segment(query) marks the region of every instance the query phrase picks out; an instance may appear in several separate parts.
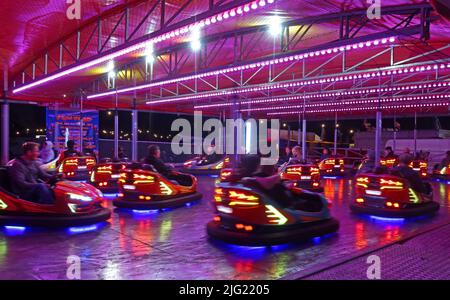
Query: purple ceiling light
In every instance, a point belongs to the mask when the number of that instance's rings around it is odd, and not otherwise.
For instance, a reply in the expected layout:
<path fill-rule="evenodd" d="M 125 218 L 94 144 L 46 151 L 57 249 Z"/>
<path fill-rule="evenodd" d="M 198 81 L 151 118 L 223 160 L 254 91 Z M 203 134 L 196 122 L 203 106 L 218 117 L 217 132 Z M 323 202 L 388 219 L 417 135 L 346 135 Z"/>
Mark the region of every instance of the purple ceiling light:
<path fill-rule="evenodd" d="M 357 79 L 361 79 L 374 78 L 402 74 L 418 73 L 441 69 L 450 69 L 450 63 L 441 63 L 439 64 L 428 64 L 420 66 L 410 67 L 395 66 L 384 68 L 382 70 L 365 72 L 363 71 L 352 74 L 340 75 L 332 75 L 312 80 L 303 80 L 285 83 L 280 83 L 269 85 L 265 84 L 254 87 L 237 90 L 232 88 L 228 90 L 199 96 L 180 97 L 176 98 L 161 100 L 149 101 L 145 103 L 150 105 L 168 103 L 208 97 L 215 96 L 220 96 L 241 93 L 264 91 L 275 89 L 298 87 L 316 84 L 342 82 Z M 184 79 L 182 78 L 178 78 L 165 81 L 157 82 L 145 85 L 118 90 L 117 93 L 122 93 L 144 89 L 169 83 L 177 82 Z M 104 93 L 88 96 L 89 99 L 115 94 L 116 90 Z M 193 76 L 189 76 L 190 79 L 196 78 Z"/>
<path fill-rule="evenodd" d="M 36 86 L 41 85 L 47 82 L 52 81 L 65 76 L 91 67 L 99 64 L 133 52 L 139 50 L 145 49 L 149 43 L 154 44 L 176 37 L 185 35 L 190 32 L 195 28 L 209 26 L 215 23 L 220 22 L 231 17 L 239 16 L 250 11 L 249 9 L 244 9 L 251 6 L 253 10 L 260 7 L 264 7 L 266 3 L 261 5 L 260 1 L 253 1 L 252 3 L 243 5 L 201 20 L 185 26 L 170 31 L 140 43 L 98 58 L 93 60 L 65 70 L 52 75 L 22 86 L 13 90 L 14 94 L 24 91 Z M 268 1 L 268 3 L 273 3 L 274 1 Z M 223 18 L 226 14 L 227 18 Z"/>
<path fill-rule="evenodd" d="M 357 90 L 349 91 L 344 91 L 324 93 L 318 93 L 306 95 L 290 96 L 277 97 L 268 99 L 268 98 L 255 99 L 238 102 L 242 105 L 249 104 L 256 104 L 289 101 L 293 100 L 310 99 L 315 99 L 338 96 L 342 96 L 364 94 L 373 93 L 392 92 L 407 91 L 426 88 L 437 88 L 450 86 L 450 82 L 434 82 L 436 83 L 407 85 L 395 87 L 374 88 Z M 214 104 L 197 105 L 193 109 L 200 109 L 211 108 L 224 107 L 229 106 L 234 104 L 232 103 L 218 103 Z"/>
<path fill-rule="evenodd" d="M 346 100 L 330 102 L 330 101 L 318 103 L 310 103 L 305 105 L 305 107 L 323 107 L 334 106 L 351 105 L 370 104 L 374 104 L 379 102 L 383 103 L 396 102 L 412 101 L 419 100 L 427 100 L 448 99 L 450 98 L 450 94 L 442 94 L 438 95 L 422 95 L 418 96 L 398 97 L 381 98 L 381 99 L 376 98 L 372 99 L 366 99 L 362 100 L 356 99 Z M 270 107 L 265 107 L 242 109 L 239 111 L 243 112 L 263 111 L 272 110 L 295 109 L 303 109 L 303 104 L 298 105 L 290 105 Z"/>
<path fill-rule="evenodd" d="M 343 112 L 348 112 L 357 111 L 370 110 L 374 111 L 378 109 L 398 109 L 421 108 L 442 107 L 449 106 L 450 102 L 441 102 L 437 103 L 417 104 L 390 105 L 384 106 L 375 106 L 362 107 L 342 108 L 324 109 L 310 110 L 306 110 L 305 113 L 320 113 Z M 273 115 L 271 116 L 280 115 L 289 115 L 293 114 L 297 115 L 302 112 L 294 111 L 286 111 L 282 112 L 277 112 L 267 113 L 267 115 Z"/>
<path fill-rule="evenodd" d="M 306 58 L 332 54 L 337 52 L 348 51 L 354 49 L 359 49 L 365 47 L 369 47 L 393 43 L 397 40 L 394 36 L 393 37 L 385 38 L 371 41 L 352 44 L 344 46 L 315 51 L 283 57 L 278 59 L 272 59 L 228 68 L 220 69 L 219 70 L 202 73 L 156 82 L 128 88 L 121 89 L 117 90 L 117 93 L 124 93 L 132 91 L 145 89 L 166 84 L 206 77 L 215 76 L 221 74 L 253 69 L 267 66 L 274 65 L 306 59 Z M 102 93 L 90 95 L 86 98 L 91 99 L 112 95 L 116 93 L 116 90 Z M 151 103 L 155 105 L 155 102 Z"/>

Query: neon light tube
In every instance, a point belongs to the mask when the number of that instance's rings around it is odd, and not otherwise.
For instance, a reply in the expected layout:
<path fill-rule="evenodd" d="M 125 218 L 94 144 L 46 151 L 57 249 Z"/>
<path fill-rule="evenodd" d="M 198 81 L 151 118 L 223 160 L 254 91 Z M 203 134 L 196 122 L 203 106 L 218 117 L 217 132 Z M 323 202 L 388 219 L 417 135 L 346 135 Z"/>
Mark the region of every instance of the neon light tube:
<path fill-rule="evenodd" d="M 264 7 L 266 5 L 265 1 L 256 1 L 240 6 L 201 20 L 196 22 L 171 31 L 137 44 L 101 57 L 91 61 L 63 71 L 22 86 L 13 90 L 13 94 L 15 94 L 56 79 L 60 78 L 78 71 L 83 70 L 101 63 L 112 60 L 120 56 L 125 55 L 137 50 L 145 49 L 148 44 L 155 44 L 175 37 L 182 36 L 190 32 L 195 28 L 200 28 L 211 25 L 229 18 L 241 15 L 250 11 L 250 7 L 254 10 L 260 7 Z M 272 4 L 275 0 L 271 0 L 266 3 Z"/>

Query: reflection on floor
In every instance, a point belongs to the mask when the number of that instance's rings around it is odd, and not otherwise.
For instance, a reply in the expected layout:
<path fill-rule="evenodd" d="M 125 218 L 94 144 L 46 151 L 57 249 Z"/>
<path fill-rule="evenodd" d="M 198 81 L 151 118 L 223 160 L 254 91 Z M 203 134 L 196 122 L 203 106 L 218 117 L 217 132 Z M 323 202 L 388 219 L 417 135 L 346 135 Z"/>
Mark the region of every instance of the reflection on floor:
<path fill-rule="evenodd" d="M 307 275 L 311 271 L 357 255 L 393 242 L 404 236 L 450 220 L 450 185 L 434 183 L 435 200 L 440 201 L 441 207 L 439 214 L 431 218 L 420 218 L 409 222 L 401 219 L 391 221 L 351 215 L 347 206 L 352 198 L 352 181 L 347 179 L 325 180 L 325 194 L 332 202 L 332 214 L 342 222 L 339 233 L 321 238 L 316 238 L 304 243 L 271 247 L 241 247 L 208 240 L 204 225 L 213 217 L 210 201 L 212 196 L 214 178 L 204 176 L 199 178 L 199 189 L 204 195 L 203 201 L 181 208 L 162 212 L 150 211 L 145 212 L 121 211 L 114 211 L 112 219 L 105 225 L 58 231 L 49 231 L 18 228 L 1 229 L 0 238 L 0 279 L 66 279 L 68 256 L 75 255 L 81 257 L 81 279 L 263 279 L 296 278 Z M 366 274 L 366 267 L 361 270 L 362 274 Z"/>

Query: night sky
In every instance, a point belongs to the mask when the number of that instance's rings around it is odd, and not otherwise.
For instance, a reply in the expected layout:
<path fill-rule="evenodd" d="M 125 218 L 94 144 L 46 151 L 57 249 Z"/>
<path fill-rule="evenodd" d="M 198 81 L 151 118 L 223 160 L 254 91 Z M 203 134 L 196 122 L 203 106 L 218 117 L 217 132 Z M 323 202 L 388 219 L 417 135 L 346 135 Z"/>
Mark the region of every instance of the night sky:
<path fill-rule="evenodd" d="M 12 138 L 17 137 L 31 138 L 36 135 L 36 129 L 44 129 L 46 120 L 45 108 L 31 105 L 17 104 L 12 104 L 10 112 L 10 133 Z M 180 116 L 175 114 L 163 114 L 159 113 L 139 112 L 139 140 L 162 141 L 170 141 L 174 133 L 169 130 L 173 121 Z M 100 138 L 114 138 L 111 133 L 114 129 L 114 111 L 100 111 Z M 342 140 L 346 142 L 351 134 L 350 131 L 359 131 L 364 130 L 363 125 L 363 119 L 357 120 L 338 120 L 342 134 Z M 131 111 L 119 111 L 119 124 L 120 136 L 125 140 L 131 137 Z M 322 121 L 307 122 L 308 131 L 312 131 L 320 136 L 321 129 L 321 125 L 325 123 L 326 131 L 326 139 L 330 141 L 333 139 L 333 132 L 334 120 Z M 422 118 L 418 118 L 418 129 L 434 129 L 435 122 L 433 117 L 426 117 Z M 398 118 L 401 128 L 406 130 L 413 129 L 414 123 L 414 118 Z M 441 125 L 445 129 L 450 129 L 450 116 L 439 117 Z M 383 128 L 393 128 L 393 119 L 383 119 Z M 296 130 L 298 126 L 298 122 L 289 123 L 291 129 Z M 192 116 L 180 115 L 183 117 L 192 120 Z M 375 119 L 368 119 L 368 121 L 375 125 Z M 26 135 L 26 128 L 30 129 Z"/>

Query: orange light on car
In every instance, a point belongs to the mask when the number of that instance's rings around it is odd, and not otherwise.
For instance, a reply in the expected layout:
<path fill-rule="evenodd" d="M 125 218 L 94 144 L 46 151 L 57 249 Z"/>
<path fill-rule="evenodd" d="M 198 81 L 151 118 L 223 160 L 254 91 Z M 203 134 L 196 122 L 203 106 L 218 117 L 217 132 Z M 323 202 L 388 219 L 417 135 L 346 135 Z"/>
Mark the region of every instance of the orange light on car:
<path fill-rule="evenodd" d="M 237 224 L 234 226 L 238 229 L 243 229 L 244 227 L 244 225 L 242 224 Z"/>
<path fill-rule="evenodd" d="M 222 171 L 220 175 L 220 179 L 222 180 L 226 180 L 232 173 L 231 171 Z"/>
<path fill-rule="evenodd" d="M 221 217 L 219 216 L 214 216 L 213 220 L 217 222 L 220 222 L 221 221 Z"/>
<path fill-rule="evenodd" d="M 244 227 L 245 231 L 252 231 L 253 230 L 253 226 L 249 225 L 245 226 Z"/>
<path fill-rule="evenodd" d="M 119 192 L 118 197 L 124 197 L 124 194 L 122 193 L 120 193 Z"/>
<path fill-rule="evenodd" d="M 356 201 L 358 203 L 364 203 L 364 199 L 362 198 L 357 198 Z"/>
<path fill-rule="evenodd" d="M 386 202 L 386 206 L 391 207 L 392 207 L 393 203 L 392 205 L 392 202 Z"/>
<path fill-rule="evenodd" d="M 314 182 L 313 185 L 314 187 L 318 187 L 319 185 L 319 183 L 318 182 Z"/>
<path fill-rule="evenodd" d="M 392 205 L 396 208 L 399 208 L 399 206 L 400 208 L 399 203 L 395 203 Z"/>

